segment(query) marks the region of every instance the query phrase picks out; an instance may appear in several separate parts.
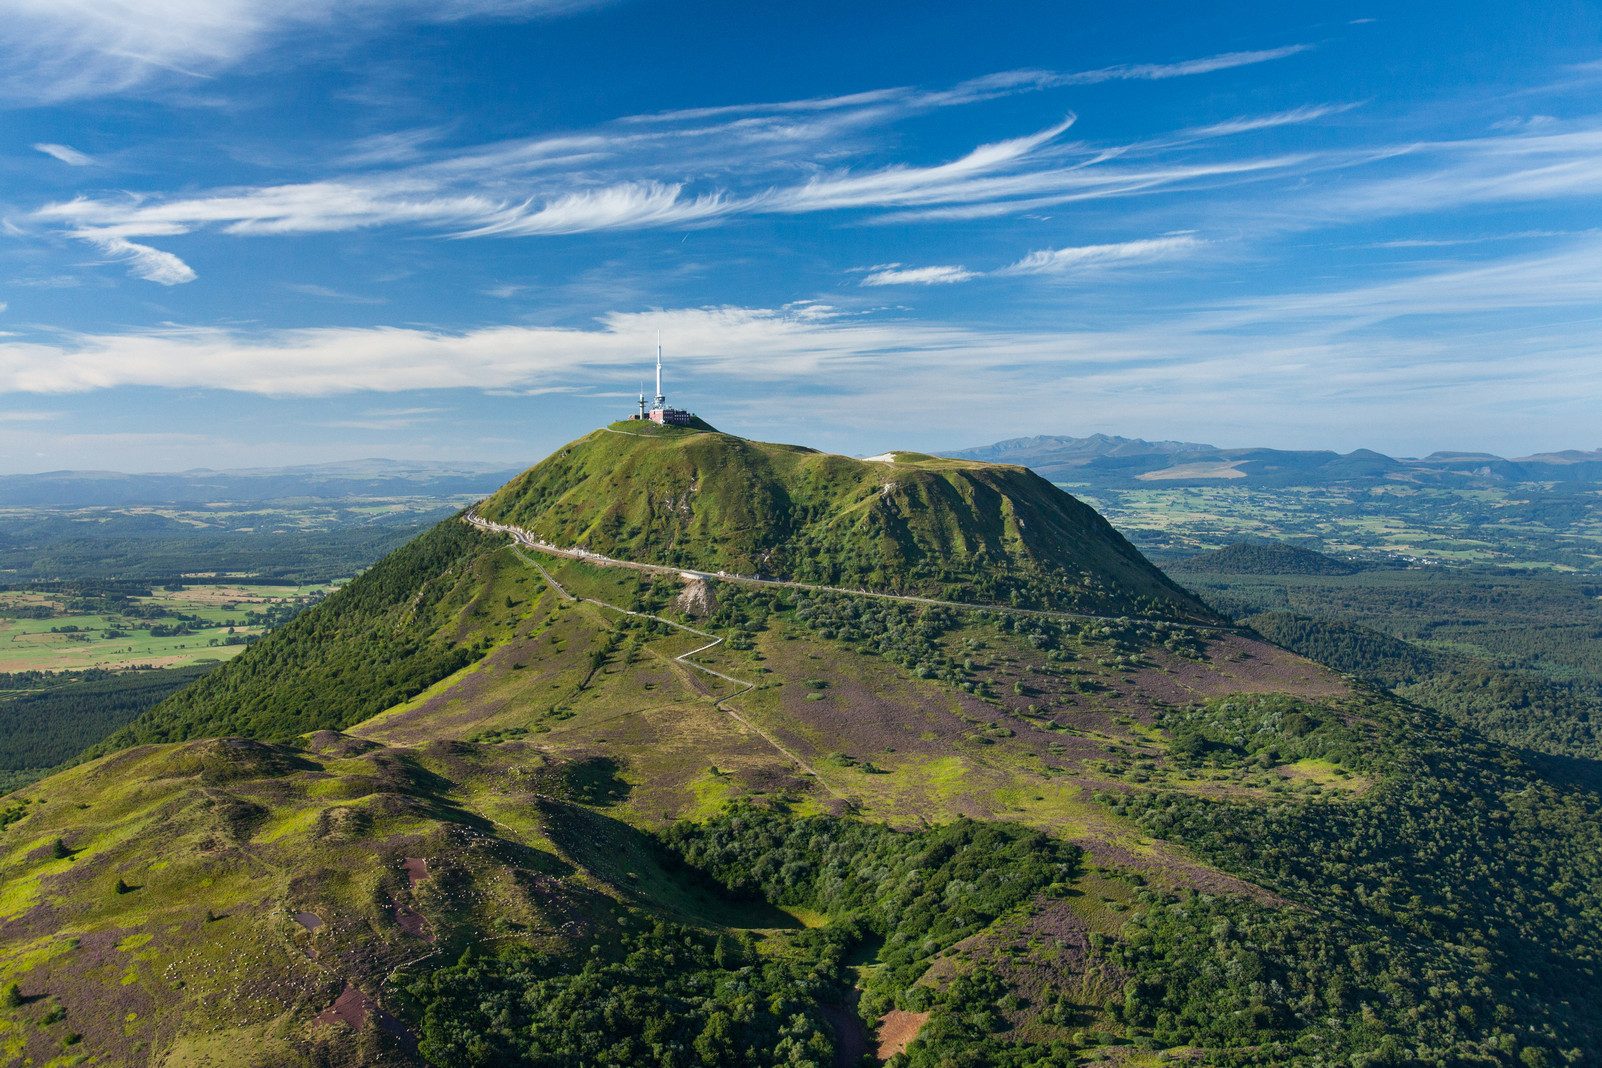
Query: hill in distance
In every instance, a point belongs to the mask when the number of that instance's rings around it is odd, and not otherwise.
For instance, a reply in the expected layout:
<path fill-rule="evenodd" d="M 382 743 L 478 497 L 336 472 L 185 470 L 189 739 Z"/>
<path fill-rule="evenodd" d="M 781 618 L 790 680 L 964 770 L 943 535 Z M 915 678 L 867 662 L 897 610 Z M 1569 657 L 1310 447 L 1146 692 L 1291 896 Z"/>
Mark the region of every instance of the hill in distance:
<path fill-rule="evenodd" d="M 1591 483 L 1602 481 L 1602 450 L 1573 450 L 1509 459 L 1489 454 L 1438 452 L 1422 458 L 1395 458 L 1365 448 L 1342 454 L 1331 450 L 1286 450 L 1260 447 L 1226 448 L 1193 442 L 1155 441 L 1098 434 L 1085 437 L 1041 436 L 1018 438 L 951 453 L 954 457 L 1027 465 L 1052 481 L 1123 487 L 1216 484 L 1274 487 L 1393 483 L 1468 487 L 1542 482 Z"/>
<path fill-rule="evenodd" d="M 489 492 L 516 472 L 488 464 L 369 459 L 356 461 L 286 467 L 227 470 L 200 469 L 169 473 L 128 473 L 97 471 L 58 471 L 29 474 L 0 475 L 0 507 L 113 507 L 146 504 L 202 504 L 220 501 L 236 502 L 361 497 L 431 496 L 447 497 Z"/>
<path fill-rule="evenodd" d="M 144 715 L 82 764 L 0 799 L 0 1063 L 136 1065 L 820 1065 L 1072 1064 L 1579 1063 L 1600 1043 L 1602 805 L 1569 777 L 1203 614 L 1082 505 L 1022 469 L 899 454 L 888 464 L 631 423 L 576 440 L 484 502 L 481 515 L 526 530 L 520 542 L 452 518 L 395 552 L 319 605 Z"/>
<path fill-rule="evenodd" d="M 1351 575 L 1363 570 L 1363 566 L 1313 550 L 1281 542 L 1262 540 L 1234 543 L 1221 549 L 1196 555 L 1177 562 L 1169 568 L 1175 571 L 1251 575 Z"/>

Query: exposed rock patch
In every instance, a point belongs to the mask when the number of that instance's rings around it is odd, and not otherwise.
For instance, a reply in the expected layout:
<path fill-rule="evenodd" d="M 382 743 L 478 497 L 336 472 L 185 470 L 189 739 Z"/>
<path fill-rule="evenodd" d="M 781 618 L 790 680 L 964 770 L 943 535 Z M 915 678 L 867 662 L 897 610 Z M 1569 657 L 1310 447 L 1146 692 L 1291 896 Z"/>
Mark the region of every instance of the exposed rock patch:
<path fill-rule="evenodd" d="M 674 607 L 689 616 L 699 618 L 711 614 L 715 609 L 717 604 L 715 595 L 710 586 L 705 580 L 695 576 L 687 575 L 683 577 L 684 586 L 675 600 Z"/>

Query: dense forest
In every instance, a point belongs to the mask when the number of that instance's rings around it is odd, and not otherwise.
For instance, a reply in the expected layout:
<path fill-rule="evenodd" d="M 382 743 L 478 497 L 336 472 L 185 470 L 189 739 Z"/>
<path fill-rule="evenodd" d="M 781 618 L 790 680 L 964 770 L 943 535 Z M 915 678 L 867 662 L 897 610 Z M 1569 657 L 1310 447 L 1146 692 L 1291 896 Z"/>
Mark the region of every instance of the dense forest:
<path fill-rule="evenodd" d="M 1242 620 L 1270 640 L 1342 672 L 1387 688 L 1407 699 L 1445 713 L 1505 744 L 1557 756 L 1602 758 L 1602 586 L 1585 576 L 1464 571 L 1370 571 L 1348 576 L 1227 573 L 1215 571 L 1184 572 L 1185 580 L 1219 609 Z"/>
<path fill-rule="evenodd" d="M 202 677 L 216 665 L 198 665 L 184 668 L 123 671 L 91 671 L 65 676 L 35 671 L 0 677 L 0 790 L 13 788 L 64 762 L 120 728 L 174 692 Z"/>
<path fill-rule="evenodd" d="M 832 1063 L 837 1043 L 819 1006 L 844 997 L 847 936 L 844 928 L 806 933 L 791 940 L 784 954 L 762 954 L 751 936 L 720 935 L 635 914 L 633 928 L 585 953 L 552 955 L 521 948 L 493 956 L 470 951 L 452 967 L 436 971 L 408 991 L 421 1006 L 421 1052 L 433 1063 L 475 1068 L 521 1065 L 555 1068 L 581 1064 L 607 1068 L 639 1066 L 735 1068 L 758 1064 L 820 1066 Z"/>
<path fill-rule="evenodd" d="M 1185 843 L 1213 862 L 1251 878 L 1301 907 L 1276 911 L 1273 924 L 1287 930 L 1276 949 L 1255 954 L 1251 981 L 1208 991 L 1193 985 L 1183 997 L 1157 988 L 1136 997 L 1157 1023 L 1227 1019 L 1233 1003 L 1298 1029 L 1295 1046 L 1305 1054 L 1324 1044 L 1371 1057 L 1368 1063 L 1499 1063 L 1515 1058 L 1527 1065 L 1585 1062 L 1602 1041 L 1593 1007 L 1602 997 L 1602 807 L 1597 796 L 1429 712 L 1377 698 L 1334 708 L 1305 707 L 1294 723 L 1280 700 L 1236 697 L 1191 710 L 1165 726 L 1204 734 L 1212 761 L 1246 761 L 1265 748 L 1318 753 L 1367 769 L 1375 784 L 1359 803 L 1334 798 L 1268 805 L 1170 792 L 1134 793 L 1106 800 L 1154 834 Z M 1336 718 L 1348 727 L 1308 749 L 1306 723 Z M 1171 913 L 1154 917 L 1163 926 L 1175 922 Z M 1185 969 L 1165 950 L 1175 975 Z"/>
<path fill-rule="evenodd" d="M 1309 549 L 1271 540 L 1241 542 L 1177 562 L 1168 569 L 1177 572 L 1197 571 L 1224 574 L 1268 575 L 1298 574 L 1303 575 L 1351 575 L 1363 570 L 1363 566 Z"/>
<path fill-rule="evenodd" d="M 631 929 L 622 939 L 604 938 L 567 954 L 542 954 L 521 948 L 499 955 L 471 954 L 411 986 L 422 1024 L 424 1052 L 434 1063 L 460 1065 L 677 1065 L 722 1066 L 831 1064 L 844 1020 L 855 1019 L 849 961 L 872 962 L 860 1009 L 871 1016 L 900 1003 L 943 1012 L 937 1049 L 972 1065 L 998 1051 L 981 1012 L 968 1004 L 971 979 L 945 992 L 915 982 L 938 955 L 1028 901 L 1066 893 L 1081 864 L 1078 848 L 1011 824 L 962 821 L 922 832 L 900 833 L 878 824 L 826 816 L 804 818 L 743 804 L 703 824 L 682 823 L 664 835 L 665 846 L 691 873 L 751 899 L 804 907 L 827 916 L 827 927 L 792 932 L 759 948 L 750 934 L 696 930 L 630 914 Z"/>
<path fill-rule="evenodd" d="M 1247 617 L 1246 622 L 1268 639 L 1343 672 L 1381 684 L 1408 699 L 1447 714 L 1506 744 L 1555 755 L 1602 758 L 1602 681 L 1586 676 L 1555 678 L 1537 670 L 1501 665 L 1478 657 L 1434 651 L 1357 624 L 1331 622 L 1276 612 Z"/>
<path fill-rule="evenodd" d="M 316 610 L 304 613 L 255 644 L 249 652 L 142 715 L 92 752 L 102 753 L 133 744 L 232 734 L 285 740 L 314 729 L 347 727 L 419 692 L 483 654 L 483 645 L 459 643 L 440 631 L 473 593 L 469 569 L 486 540 L 466 524 L 447 520 L 404 546 L 326 599 Z"/>

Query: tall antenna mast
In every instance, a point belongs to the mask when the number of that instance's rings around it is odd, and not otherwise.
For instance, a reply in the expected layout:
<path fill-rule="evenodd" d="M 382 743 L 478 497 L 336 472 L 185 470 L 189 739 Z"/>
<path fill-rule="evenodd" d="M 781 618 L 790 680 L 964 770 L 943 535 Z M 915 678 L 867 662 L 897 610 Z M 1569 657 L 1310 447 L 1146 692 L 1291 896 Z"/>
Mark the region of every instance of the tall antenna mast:
<path fill-rule="evenodd" d="M 655 407 L 659 409 L 665 408 L 665 398 L 662 387 L 662 353 L 661 334 L 659 329 L 657 348 L 656 371 L 656 384 Z"/>

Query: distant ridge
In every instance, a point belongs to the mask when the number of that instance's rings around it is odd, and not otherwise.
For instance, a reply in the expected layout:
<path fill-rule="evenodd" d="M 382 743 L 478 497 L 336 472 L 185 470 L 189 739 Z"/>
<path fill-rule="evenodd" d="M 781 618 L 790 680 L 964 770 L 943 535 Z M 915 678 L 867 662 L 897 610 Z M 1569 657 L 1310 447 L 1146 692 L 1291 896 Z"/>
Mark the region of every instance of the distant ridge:
<path fill-rule="evenodd" d="M 1364 569 L 1360 565 L 1333 557 L 1320 552 L 1277 541 L 1255 540 L 1237 543 L 1181 560 L 1170 566 L 1170 571 L 1254 575 L 1311 575 L 1334 576 L 1354 574 Z"/>
<path fill-rule="evenodd" d="M 222 470 L 198 469 L 169 473 L 131 473 L 69 470 L 0 476 L 0 507 L 80 507 L 280 500 L 298 498 L 479 495 L 490 492 L 517 472 L 499 465 L 466 462 L 402 461 L 372 458 L 310 465 Z"/>
<path fill-rule="evenodd" d="M 1178 441 L 1161 441 L 1097 434 L 1084 437 L 1044 435 L 1016 438 L 948 453 L 951 457 L 1027 465 L 1052 481 L 1123 486 L 1228 484 L 1266 487 L 1379 481 L 1428 485 L 1478 486 L 1528 482 L 1602 483 L 1602 450 L 1566 450 L 1511 459 L 1480 452 L 1437 451 L 1423 458 L 1396 458 L 1364 447 L 1344 454 L 1330 450 L 1285 450 L 1269 448 L 1222 448 L 1209 444 Z"/>

